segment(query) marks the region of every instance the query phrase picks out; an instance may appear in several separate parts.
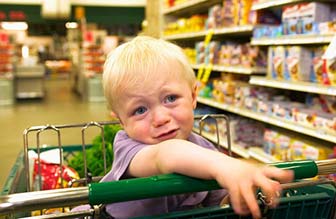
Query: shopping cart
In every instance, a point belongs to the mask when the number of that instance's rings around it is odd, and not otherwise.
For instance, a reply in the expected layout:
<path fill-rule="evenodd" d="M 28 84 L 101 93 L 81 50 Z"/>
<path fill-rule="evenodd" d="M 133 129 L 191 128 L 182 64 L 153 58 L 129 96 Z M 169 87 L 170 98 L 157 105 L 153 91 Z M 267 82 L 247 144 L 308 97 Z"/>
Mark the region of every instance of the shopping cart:
<path fill-rule="evenodd" d="M 29 133 L 36 133 L 36 145 L 34 149 L 39 156 L 41 151 L 55 148 L 59 148 L 60 164 L 60 171 L 62 172 L 63 161 L 77 151 L 82 151 L 84 158 L 90 145 L 85 143 L 85 133 L 89 127 L 97 127 L 101 130 L 102 142 L 102 153 L 106 158 L 106 151 L 104 139 L 104 126 L 118 124 L 117 120 L 110 122 L 92 122 L 80 124 L 35 126 L 24 131 L 24 152 L 18 158 L 18 163 L 13 168 L 12 178 L 7 183 L 0 199 L 0 214 L 7 218 L 27 217 L 32 218 L 76 218 L 80 217 L 109 218 L 104 209 L 105 204 L 133 200 L 185 193 L 205 191 L 221 189 L 215 180 L 202 180 L 177 174 L 170 174 L 111 182 L 93 183 L 99 181 L 100 177 L 91 177 L 89 173 L 85 170 L 85 177 L 78 180 L 84 186 L 72 188 L 63 188 L 51 190 L 37 191 L 31 191 L 32 180 L 29 173 L 28 142 Z M 266 200 L 261 191 L 257 194 L 263 217 L 268 218 L 335 218 L 335 199 L 336 187 L 334 181 L 325 178 L 310 180 L 300 180 L 314 177 L 320 174 L 336 173 L 336 160 L 315 161 L 306 160 L 292 162 L 272 164 L 281 168 L 292 169 L 295 174 L 296 182 L 282 185 L 284 191 L 278 207 L 274 209 L 269 208 Z M 235 214 L 229 205 L 203 208 L 186 211 L 139 218 L 173 218 L 177 219 L 188 218 L 251 218 L 251 216 L 242 217 Z M 195 116 L 200 134 L 208 122 L 216 126 L 217 142 L 219 146 L 218 120 L 224 119 L 229 151 L 231 151 L 230 143 L 229 118 L 224 115 Z M 30 217 L 30 212 L 34 210 L 62 207 L 72 207 L 82 204 L 90 204 L 91 208 L 89 210 L 74 212 L 62 212 L 55 214 Z M 61 130 L 69 128 L 80 128 L 82 137 L 82 145 L 61 146 Z M 58 146 L 43 147 L 39 140 L 41 133 L 49 129 L 57 134 Z M 104 158 L 104 173 L 107 169 L 106 161 Z M 87 170 L 86 158 L 84 160 L 84 169 Z M 41 179 L 38 179 L 39 187 L 41 189 Z M 38 164 L 41 158 L 37 156 Z M 38 168 L 38 173 L 41 173 L 41 168 Z M 12 188 L 19 184 L 19 188 Z"/>

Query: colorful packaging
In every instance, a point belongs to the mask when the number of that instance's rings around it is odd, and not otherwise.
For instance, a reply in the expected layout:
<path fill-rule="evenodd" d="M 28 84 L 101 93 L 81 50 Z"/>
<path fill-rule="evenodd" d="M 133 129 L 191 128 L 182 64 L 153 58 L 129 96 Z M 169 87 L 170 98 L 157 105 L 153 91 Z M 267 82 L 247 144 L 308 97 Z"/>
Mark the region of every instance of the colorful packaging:
<path fill-rule="evenodd" d="M 278 135 L 278 133 L 270 129 L 265 129 L 264 136 L 264 141 L 263 146 L 264 150 L 267 154 L 274 155 L 276 151 L 276 145 L 275 140 Z"/>
<path fill-rule="evenodd" d="M 276 46 L 274 49 L 272 64 L 272 74 L 273 78 L 279 79 L 283 79 L 284 78 L 285 64 L 285 56 L 286 58 L 285 51 L 285 47 L 283 46 Z"/>
<path fill-rule="evenodd" d="M 316 2 L 311 2 L 309 3 L 304 3 L 299 5 L 299 15 L 298 28 L 298 33 L 303 34 L 319 33 L 318 32 L 318 23 L 328 21 L 330 20 L 330 7 L 328 4 Z"/>
<path fill-rule="evenodd" d="M 285 65 L 284 78 L 285 80 L 298 81 L 310 81 L 310 73 L 312 64 L 312 51 L 304 47 L 300 46 L 288 46 L 290 47 L 286 47 L 286 50 L 285 55 L 286 53 Z"/>
<path fill-rule="evenodd" d="M 299 18 L 299 5 L 290 5 L 292 6 L 287 6 L 283 7 L 282 17 L 283 33 L 285 35 L 289 35 L 298 34 L 297 25 Z"/>
<path fill-rule="evenodd" d="M 330 84 L 331 85 L 336 85 L 336 56 L 335 58 L 327 59 L 325 61 L 327 77 L 328 77 Z"/>
<path fill-rule="evenodd" d="M 313 66 L 310 71 L 310 81 L 313 82 L 321 84 L 324 84 L 325 82 L 323 79 L 324 66 L 324 62 L 322 58 L 322 56 L 325 52 L 326 48 L 325 46 L 321 47 L 318 47 L 314 48 L 312 53 L 313 57 L 312 60 Z"/>
<path fill-rule="evenodd" d="M 235 15 L 237 12 L 236 3 L 235 5 L 235 0 L 224 0 L 222 6 L 223 4 L 222 10 L 223 26 L 226 27 L 227 27 L 235 25 Z"/>

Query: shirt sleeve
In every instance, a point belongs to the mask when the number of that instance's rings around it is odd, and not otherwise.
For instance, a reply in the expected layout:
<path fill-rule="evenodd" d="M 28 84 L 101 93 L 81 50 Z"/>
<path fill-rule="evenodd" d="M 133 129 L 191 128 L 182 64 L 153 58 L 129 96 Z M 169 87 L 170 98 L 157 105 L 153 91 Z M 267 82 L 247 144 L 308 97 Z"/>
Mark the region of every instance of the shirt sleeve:
<path fill-rule="evenodd" d="M 117 134 L 114 141 L 114 160 L 113 162 L 111 171 L 103 177 L 102 182 L 107 181 L 113 181 L 122 179 L 127 177 L 125 174 L 129 165 L 131 161 L 138 152 L 146 146 L 146 145 L 137 141 L 133 140 L 129 138 L 125 131 L 121 130 Z"/>

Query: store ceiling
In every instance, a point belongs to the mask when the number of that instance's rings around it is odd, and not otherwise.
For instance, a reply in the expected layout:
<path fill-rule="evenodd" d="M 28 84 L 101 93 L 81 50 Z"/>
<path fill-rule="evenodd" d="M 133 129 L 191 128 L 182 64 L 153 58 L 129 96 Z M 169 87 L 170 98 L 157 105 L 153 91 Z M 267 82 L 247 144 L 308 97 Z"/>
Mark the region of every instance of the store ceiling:
<path fill-rule="evenodd" d="M 146 3 L 146 0 L 70 0 L 71 5 L 91 6 L 100 6 L 119 7 L 145 7 Z M 37 5 L 41 5 L 43 1 L 49 1 L 47 0 L 0 0 L 0 4 L 20 4 Z"/>
<path fill-rule="evenodd" d="M 65 22 L 70 21 L 76 21 L 75 12 L 76 8 L 80 7 L 84 9 L 84 14 L 87 23 L 94 23 L 100 26 L 105 27 L 108 29 L 115 28 L 116 24 L 119 28 L 128 27 L 141 26 L 141 22 L 145 19 L 145 7 L 135 7 L 135 0 L 131 1 L 119 1 L 122 2 L 133 2 L 133 7 L 120 6 L 107 6 L 107 1 L 103 0 L 97 5 L 93 5 L 93 3 L 98 1 L 86 0 L 81 0 L 81 5 L 76 5 L 77 0 L 71 0 L 71 12 L 68 19 L 46 19 L 41 14 L 42 5 L 37 3 L 37 2 L 41 3 L 41 0 L 29 0 L 23 1 L 13 0 L 9 3 L 3 4 L 3 0 L 0 0 L 0 21 L 26 21 L 30 27 L 34 27 L 38 29 L 33 33 L 38 35 L 39 29 L 41 29 L 42 34 L 45 35 L 49 30 L 52 31 L 57 27 L 63 28 Z M 24 2 L 24 4 L 19 4 L 16 2 Z M 117 1 L 109 0 L 110 3 Z M 138 2 L 144 2 L 143 1 L 136 1 Z M 28 31 L 32 31 L 32 28 Z"/>

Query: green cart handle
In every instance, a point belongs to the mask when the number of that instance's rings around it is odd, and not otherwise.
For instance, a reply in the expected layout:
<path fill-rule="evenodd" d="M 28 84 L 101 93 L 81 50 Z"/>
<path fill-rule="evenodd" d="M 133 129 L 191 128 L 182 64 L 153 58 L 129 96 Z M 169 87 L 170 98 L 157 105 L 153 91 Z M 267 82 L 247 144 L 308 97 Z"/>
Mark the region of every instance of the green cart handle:
<path fill-rule="evenodd" d="M 178 174 L 164 174 L 166 175 L 161 175 L 143 178 L 138 178 L 109 182 L 105 182 L 89 184 L 89 202 L 91 205 L 104 204 L 133 200 L 158 197 L 177 194 L 198 192 L 221 189 L 221 188 L 215 180 L 204 180 L 190 177 Z M 318 173 L 318 166 L 314 160 L 303 160 L 301 161 L 297 161 L 273 163 L 272 165 L 283 169 L 294 170 L 294 175 L 296 180 L 306 178 L 310 178 L 315 177 Z"/>

